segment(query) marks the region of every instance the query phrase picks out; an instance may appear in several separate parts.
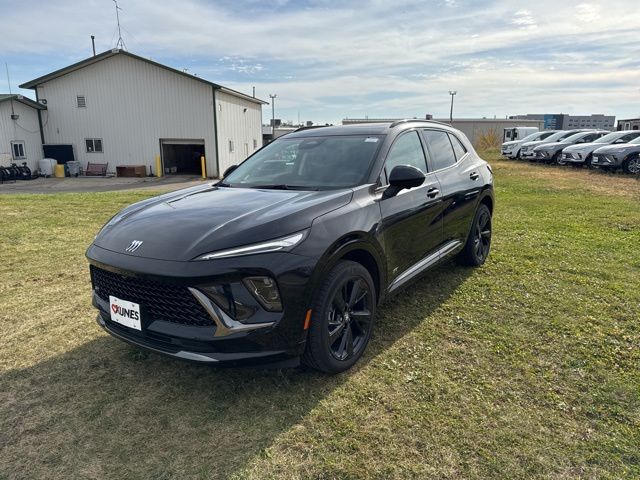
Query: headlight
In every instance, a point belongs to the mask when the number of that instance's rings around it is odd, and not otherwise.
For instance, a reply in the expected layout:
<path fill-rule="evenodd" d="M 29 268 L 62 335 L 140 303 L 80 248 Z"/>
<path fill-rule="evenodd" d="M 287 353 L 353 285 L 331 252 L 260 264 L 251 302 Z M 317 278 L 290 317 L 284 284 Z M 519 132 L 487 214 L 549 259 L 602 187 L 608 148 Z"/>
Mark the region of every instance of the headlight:
<path fill-rule="evenodd" d="M 306 231 L 276 239 L 250 245 L 232 248 L 209 253 L 199 256 L 194 260 L 209 260 L 221 258 L 226 258 L 280 251 L 289 251 L 303 240 L 306 235 Z"/>

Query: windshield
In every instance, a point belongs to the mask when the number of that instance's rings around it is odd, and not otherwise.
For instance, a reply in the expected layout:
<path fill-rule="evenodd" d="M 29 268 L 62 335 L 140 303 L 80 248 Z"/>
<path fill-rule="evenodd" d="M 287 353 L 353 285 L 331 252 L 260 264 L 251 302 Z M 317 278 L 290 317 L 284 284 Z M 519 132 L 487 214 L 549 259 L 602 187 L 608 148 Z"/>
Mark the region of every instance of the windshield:
<path fill-rule="evenodd" d="M 627 143 L 632 144 L 640 144 L 640 137 L 638 137 L 633 140 Z"/>
<path fill-rule="evenodd" d="M 549 136 L 545 139 L 545 141 L 550 142 L 558 141 L 560 139 L 564 138 L 569 135 L 571 135 L 571 133 L 563 131 L 559 131 Z"/>
<path fill-rule="evenodd" d="M 536 132 L 534 133 L 529 135 L 523 138 L 521 141 L 524 142 L 532 141 L 537 140 L 543 138 L 542 135 L 543 132 Z"/>
<path fill-rule="evenodd" d="M 562 140 L 567 143 L 573 143 L 589 134 L 591 132 L 579 132 L 581 133 L 576 133 L 565 138 L 565 139 Z"/>
<path fill-rule="evenodd" d="M 614 132 L 606 135 L 594 141 L 594 143 L 609 144 L 626 135 L 626 133 Z"/>
<path fill-rule="evenodd" d="M 375 155 L 384 136 L 380 135 L 348 135 L 344 136 L 322 136 L 283 138 L 278 139 L 257 152 L 240 165 L 226 177 L 220 185 L 234 187 L 313 190 L 322 189 L 332 189 L 352 187 L 363 183 L 370 168 Z"/>

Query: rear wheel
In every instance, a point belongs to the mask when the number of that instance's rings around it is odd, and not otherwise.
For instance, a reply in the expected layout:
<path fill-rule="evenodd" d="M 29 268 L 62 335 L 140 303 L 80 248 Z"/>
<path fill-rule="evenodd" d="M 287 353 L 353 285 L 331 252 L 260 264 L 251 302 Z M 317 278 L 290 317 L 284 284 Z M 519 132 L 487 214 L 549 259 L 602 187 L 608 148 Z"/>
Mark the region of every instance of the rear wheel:
<path fill-rule="evenodd" d="M 314 300 L 312 317 L 303 362 L 310 367 L 329 373 L 337 373 L 347 370 L 357 362 L 362 355 L 370 338 L 375 317 L 376 295 L 372 278 L 367 269 L 358 263 L 350 261 L 340 261 L 327 275 Z"/>
<path fill-rule="evenodd" d="M 628 159 L 623 163 L 622 167 L 625 173 L 632 174 L 640 174 L 640 156 L 635 156 Z"/>
<path fill-rule="evenodd" d="M 470 266 L 479 266 L 483 264 L 488 256 L 490 251 L 492 232 L 492 218 L 490 210 L 485 204 L 481 204 L 478 209 L 474 218 L 471 230 L 464 248 L 459 255 L 459 259 L 460 263 Z"/>

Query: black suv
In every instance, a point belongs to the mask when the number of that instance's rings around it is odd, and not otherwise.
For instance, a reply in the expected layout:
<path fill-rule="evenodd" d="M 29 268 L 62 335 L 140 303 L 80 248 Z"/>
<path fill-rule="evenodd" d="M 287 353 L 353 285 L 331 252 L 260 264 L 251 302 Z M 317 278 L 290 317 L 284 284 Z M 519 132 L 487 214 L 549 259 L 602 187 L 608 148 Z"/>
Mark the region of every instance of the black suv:
<path fill-rule="evenodd" d="M 297 364 L 299 360 L 322 371 L 335 373 L 348 369 L 359 359 L 368 343 L 375 320 L 376 305 L 435 264 L 457 254 L 464 264 L 480 266 L 489 253 L 494 202 L 491 169 L 461 132 L 438 122 L 407 120 L 393 123 L 330 127 L 295 131 L 268 144 L 238 166 L 230 167 L 218 184 L 207 184 L 155 197 L 124 208 L 103 227 L 87 251 L 99 324 L 112 335 L 140 347 L 179 358 L 203 362 Z"/>

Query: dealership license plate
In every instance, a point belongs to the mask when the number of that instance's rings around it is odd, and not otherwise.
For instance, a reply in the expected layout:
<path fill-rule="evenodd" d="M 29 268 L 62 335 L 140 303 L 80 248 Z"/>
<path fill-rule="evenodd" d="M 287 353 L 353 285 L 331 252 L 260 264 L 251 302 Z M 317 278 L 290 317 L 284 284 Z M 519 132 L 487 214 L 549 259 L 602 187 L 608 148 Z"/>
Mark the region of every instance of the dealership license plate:
<path fill-rule="evenodd" d="M 136 303 L 125 300 L 123 300 L 113 296 L 109 296 L 110 310 L 110 316 L 112 321 L 133 329 L 142 330 L 141 326 L 140 305 Z"/>

